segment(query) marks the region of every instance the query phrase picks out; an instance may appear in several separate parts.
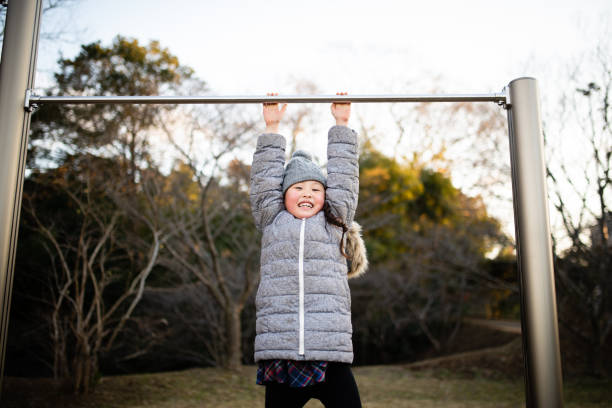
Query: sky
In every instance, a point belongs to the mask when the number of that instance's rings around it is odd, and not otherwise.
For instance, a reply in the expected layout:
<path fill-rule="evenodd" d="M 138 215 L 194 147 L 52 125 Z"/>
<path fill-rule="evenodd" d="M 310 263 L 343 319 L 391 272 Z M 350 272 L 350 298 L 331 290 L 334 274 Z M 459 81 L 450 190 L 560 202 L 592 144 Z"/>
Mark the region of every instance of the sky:
<path fill-rule="evenodd" d="M 159 0 L 82 0 L 71 7 L 68 14 L 64 10 L 43 20 L 43 27 L 68 26 L 79 31 L 74 43 L 48 44 L 39 54 L 39 69 L 48 72 L 54 68 L 59 49 L 66 57 L 75 56 L 80 44 L 97 40 L 108 45 L 117 34 L 136 38 L 145 42 L 156 39 L 178 56 L 182 63 L 191 66 L 218 94 L 261 94 L 271 90 L 289 93 L 294 78 L 315 81 L 325 94 L 341 89 L 353 93 L 389 93 L 399 86 L 410 86 L 411 93 L 423 93 L 427 91 L 418 87 L 431 87 L 431 78 L 438 78 L 444 92 L 497 92 L 514 78 L 538 74 L 529 69 L 530 62 L 552 60 L 584 47 L 585 30 L 601 24 L 602 16 L 612 15 L 612 2 L 604 0 L 507 1 L 481 0 L 451 1 L 446 0 L 412 1 L 312 0 L 308 1 L 192 0 L 163 1 Z M 46 85 L 45 77 L 40 77 L 38 84 Z"/>
<path fill-rule="evenodd" d="M 135 38 L 144 43 L 157 39 L 208 84 L 213 95 L 260 95 L 270 91 L 294 95 L 296 81 L 311 81 L 317 85 L 319 94 L 329 94 L 342 90 L 355 94 L 406 93 L 483 93 L 498 92 L 513 79 L 525 76 L 537 77 L 542 97 L 544 116 L 564 84 L 559 82 L 560 72 L 569 61 L 580 61 L 580 54 L 597 46 L 603 37 L 612 37 L 612 0 L 531 0 L 497 1 L 491 0 L 365 1 L 359 0 L 261 1 L 239 0 L 79 0 L 69 7 L 44 15 L 42 22 L 42 31 L 64 29 L 67 34 L 64 41 L 41 42 L 38 58 L 37 88 L 49 86 L 59 55 L 72 59 L 78 52 L 80 45 L 99 40 L 106 46 L 118 35 Z M 497 215 L 507 219 L 506 230 L 512 232 L 511 202 Z M 368 120 L 378 126 L 385 126 L 377 123 L 379 106 L 367 105 Z M 324 157 L 324 141 L 322 137 L 318 145 L 311 146 L 316 156 Z M 568 150 L 578 152 L 570 143 Z M 356 114 L 363 107 L 355 106 Z"/>

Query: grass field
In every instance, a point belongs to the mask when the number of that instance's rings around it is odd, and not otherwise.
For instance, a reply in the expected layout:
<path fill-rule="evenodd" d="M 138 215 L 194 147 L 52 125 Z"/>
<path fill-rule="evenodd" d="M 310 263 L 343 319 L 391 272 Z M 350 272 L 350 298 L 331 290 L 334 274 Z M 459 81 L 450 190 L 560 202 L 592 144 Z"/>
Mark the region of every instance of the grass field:
<path fill-rule="evenodd" d="M 106 377 L 101 378 L 94 392 L 86 397 L 79 397 L 60 391 L 48 380 L 40 379 L 36 380 L 12 378 L 5 378 L 5 385 L 2 395 L 2 408 L 46 407 L 89 408 L 97 407 L 140 408 L 264 407 L 264 388 L 255 384 L 256 366 L 244 366 L 235 372 L 214 368 L 192 369 L 183 371 L 162 373 Z M 497 378 L 475 372 L 459 374 L 442 368 L 416 371 L 403 365 L 353 367 L 364 407 L 374 408 L 421 407 L 477 408 L 484 407 L 524 407 L 524 387 L 522 378 L 510 379 Z M 567 380 L 564 385 L 565 407 L 612 407 L 612 380 Z M 318 400 L 311 400 L 305 407 L 312 408 L 323 406 Z"/>

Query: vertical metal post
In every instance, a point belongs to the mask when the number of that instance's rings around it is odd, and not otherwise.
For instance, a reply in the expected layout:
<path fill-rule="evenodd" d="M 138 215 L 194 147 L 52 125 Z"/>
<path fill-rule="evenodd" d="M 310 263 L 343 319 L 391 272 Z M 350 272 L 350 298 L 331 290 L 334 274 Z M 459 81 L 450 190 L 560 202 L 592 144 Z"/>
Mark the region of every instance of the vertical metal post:
<path fill-rule="evenodd" d="M 24 175 L 30 115 L 24 108 L 26 90 L 33 88 L 35 73 L 42 0 L 11 0 L 8 5 L 0 69 L 0 308 L 0 387 L 3 377 L 15 257 Z"/>
<path fill-rule="evenodd" d="M 540 113 L 539 94 L 536 80 L 532 78 L 519 78 L 508 84 L 509 92 L 508 121 L 509 129 L 514 209 L 520 283 L 523 348 L 525 363 L 525 379 L 527 407 L 563 407 L 562 381 L 551 240 L 550 233 L 544 155 Z"/>

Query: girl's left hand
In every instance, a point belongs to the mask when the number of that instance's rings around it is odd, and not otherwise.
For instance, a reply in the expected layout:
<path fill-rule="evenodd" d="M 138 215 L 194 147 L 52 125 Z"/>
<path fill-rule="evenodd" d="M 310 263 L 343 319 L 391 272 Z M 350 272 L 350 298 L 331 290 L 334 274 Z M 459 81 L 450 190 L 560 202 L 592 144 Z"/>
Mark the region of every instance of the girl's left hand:
<path fill-rule="evenodd" d="M 346 126 L 350 117 L 351 107 L 351 102 L 334 102 L 331 106 L 331 112 L 336 120 L 336 125 L 341 125 Z M 336 95 L 347 95 L 347 92 L 337 92 Z"/>

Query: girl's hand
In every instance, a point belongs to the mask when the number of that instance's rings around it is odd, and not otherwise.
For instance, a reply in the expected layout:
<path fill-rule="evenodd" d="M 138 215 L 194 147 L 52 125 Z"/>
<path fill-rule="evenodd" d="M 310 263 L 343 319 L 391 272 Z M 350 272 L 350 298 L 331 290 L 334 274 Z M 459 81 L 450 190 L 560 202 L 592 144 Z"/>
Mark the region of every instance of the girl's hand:
<path fill-rule="evenodd" d="M 336 125 L 347 126 L 349 118 L 350 118 L 351 104 L 350 102 L 334 102 L 331 106 L 331 112 L 336 120 Z M 336 95 L 347 95 L 347 92 L 337 92 Z"/>
<path fill-rule="evenodd" d="M 286 102 L 279 110 L 279 103 L 263 103 L 263 114 L 266 125 L 266 129 L 265 133 L 278 133 L 278 127 L 279 123 L 283 117 L 287 107 Z M 267 93 L 267 96 L 277 96 L 279 93 Z"/>

